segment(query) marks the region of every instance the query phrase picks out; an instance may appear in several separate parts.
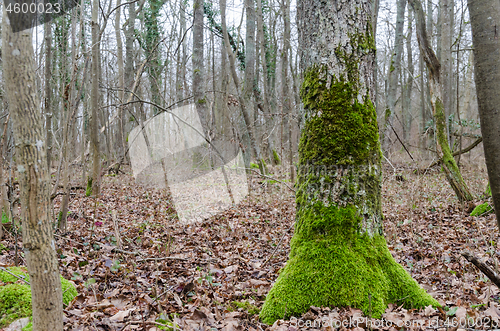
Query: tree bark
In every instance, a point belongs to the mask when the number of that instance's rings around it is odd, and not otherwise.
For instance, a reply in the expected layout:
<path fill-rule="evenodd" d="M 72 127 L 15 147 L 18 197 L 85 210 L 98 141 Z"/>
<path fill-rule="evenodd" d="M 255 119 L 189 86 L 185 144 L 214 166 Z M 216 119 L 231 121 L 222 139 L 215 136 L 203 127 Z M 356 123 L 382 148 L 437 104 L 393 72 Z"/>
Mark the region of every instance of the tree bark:
<path fill-rule="evenodd" d="M 98 132 L 98 115 L 99 111 L 98 107 L 99 95 L 99 31 L 98 19 L 99 0 L 93 0 L 92 11 L 92 19 L 91 23 L 92 35 L 92 71 L 91 75 L 92 79 L 91 96 L 91 109 L 92 113 L 91 118 L 91 141 L 93 161 L 92 182 L 92 194 L 97 197 L 99 195 L 100 167 L 100 146 Z"/>
<path fill-rule="evenodd" d="M 118 98 L 120 103 L 124 103 L 125 89 L 124 65 L 123 58 L 123 45 L 121 33 L 120 29 L 121 27 L 121 15 L 122 7 L 116 10 L 115 19 L 115 30 L 117 53 L 118 81 Z M 120 160 L 124 161 L 127 147 L 125 128 L 125 124 L 124 107 L 119 105 L 119 109 L 118 124 L 117 133 L 116 137 L 118 146 L 118 155 Z M 117 0 L 116 6 L 121 6 L 121 0 Z"/>
<path fill-rule="evenodd" d="M 291 33 L 290 20 L 290 0 L 282 0 L 282 11 L 284 30 L 283 35 L 282 66 L 281 77 L 282 89 L 281 93 L 282 99 L 283 112 L 285 117 L 281 120 L 285 121 L 284 126 L 285 130 L 284 131 L 288 144 L 287 153 L 287 157 L 289 165 L 290 178 L 292 183 L 295 181 L 295 169 L 293 163 L 292 125 L 293 121 L 292 116 L 292 105 L 291 101 L 292 93 L 290 93 L 288 70 L 289 65 L 288 62 L 290 46 L 290 37 Z"/>
<path fill-rule="evenodd" d="M 451 13 L 453 0 L 442 0 L 439 2 L 441 10 L 441 19 L 440 23 L 441 29 L 441 56 L 438 58 L 441 64 L 442 99 L 444 109 L 446 133 L 450 144 L 453 141 L 450 135 L 449 118 L 452 113 L 452 68 L 451 43 L 452 41 L 452 26 Z"/>
<path fill-rule="evenodd" d="M 207 104 L 207 100 L 204 89 L 205 89 L 204 49 L 203 32 L 203 20 L 204 16 L 203 4 L 203 0 L 194 0 L 194 14 L 193 37 L 193 55 L 192 59 L 193 71 L 193 81 L 192 83 L 194 100 L 197 112 L 200 118 L 200 121 L 205 134 L 209 135 L 209 116 Z"/>
<path fill-rule="evenodd" d="M 7 195 L 7 186 L 5 185 L 3 172 L 5 167 L 1 163 L 0 168 L 0 240 L 3 236 L 3 228 L 1 220 L 3 219 L 4 215 L 9 219 L 11 219 L 10 210 L 10 206 Z M 4 148 L 6 140 L 8 123 L 9 122 L 10 114 L 8 114 L 3 125 L 3 129 L 2 134 L 0 137 L 0 160 L 3 160 L 3 156 Z M 0 125 L 0 131 L 2 128 Z"/>
<path fill-rule="evenodd" d="M 30 30 L 13 33 L 5 10 L 3 16 L 2 38 L 3 42 L 2 50 L 5 85 L 13 124 L 13 131 L 16 147 L 16 161 L 19 174 L 20 192 L 20 200 L 22 208 L 22 214 L 23 246 L 29 274 L 32 294 L 33 330 L 53 330 L 58 331 L 63 329 L 63 314 L 61 285 L 50 216 L 50 176 L 47 168 L 45 136 L 43 132 L 39 95 L 36 86 L 34 55 L 32 43 L 32 34 Z"/>
<path fill-rule="evenodd" d="M 51 169 L 52 135 L 52 115 L 51 102 L 52 98 L 51 75 L 52 46 L 52 30 L 51 28 L 52 24 L 50 21 L 44 25 L 45 41 L 46 52 L 45 50 L 45 97 L 44 104 L 45 124 L 47 147 L 47 156 L 48 170 L 50 173 Z"/>
<path fill-rule="evenodd" d="M 275 140 L 272 134 L 273 127 L 275 122 L 272 114 L 271 114 L 270 91 L 268 75 L 268 64 L 266 56 L 268 50 L 266 46 L 263 23 L 262 0 L 257 0 L 257 34 L 259 42 L 260 47 L 260 53 L 262 65 L 263 73 L 263 108 L 264 118 L 266 129 L 267 144 L 271 153 L 276 152 Z M 274 154 L 269 156 L 274 159 Z"/>
<path fill-rule="evenodd" d="M 405 84 L 403 101 L 405 113 L 404 111 L 403 115 L 404 137 L 404 142 L 409 142 L 411 135 L 411 131 L 413 119 L 412 112 L 412 95 L 414 74 L 413 53 L 412 48 L 412 44 L 413 24 L 412 11 L 408 7 L 408 24 L 406 42 L 408 75 Z"/>
<path fill-rule="evenodd" d="M 406 4 L 406 0 L 397 0 L 397 11 L 395 35 L 394 50 L 392 54 L 388 76 L 388 86 L 387 103 L 385 115 L 385 120 L 383 134 L 383 151 L 387 153 L 390 146 L 390 134 L 392 130 L 395 110 L 398 86 L 398 79 L 400 74 L 401 62 L 401 55 L 403 51 L 404 41 L 404 37 L 403 33 L 404 27 L 404 17 Z"/>
<path fill-rule="evenodd" d="M 500 80 L 500 42 L 498 37 L 500 22 L 500 9 L 497 3 L 484 0 L 479 0 L 473 1 L 469 0 L 468 4 L 472 28 L 472 34 L 474 50 L 475 78 L 483 143 L 486 162 L 490 186 L 497 218 L 497 223 L 500 229 L 500 110 L 499 112 L 500 98 L 499 88 Z"/>
<path fill-rule="evenodd" d="M 259 148 L 257 145 L 250 115 L 247 110 L 246 105 L 244 99 L 241 94 L 239 84 L 239 80 L 236 72 L 234 55 L 231 49 L 229 38 L 227 31 L 225 10 L 226 6 L 226 0 L 221 0 L 220 2 L 222 31 L 224 39 L 224 46 L 228 55 L 230 71 L 237 91 L 239 105 L 242 113 L 249 136 L 251 148 L 253 155 L 256 159 L 258 163 L 261 174 L 265 174 L 264 162 L 261 157 Z"/>
<path fill-rule="evenodd" d="M 383 235 L 381 201 L 381 154 L 376 114 L 373 104 L 373 68 L 375 57 L 375 45 L 370 23 L 371 3 L 361 0 L 339 2 L 334 0 L 301 0 L 297 7 L 299 39 L 303 77 L 301 92 L 304 120 L 299 148 L 299 168 L 296 186 L 297 215 L 289 259 L 266 298 L 260 317 L 265 323 L 272 324 L 275 320 L 292 316 L 299 316 L 313 306 L 351 306 L 360 309 L 378 319 L 384 312 L 388 303 L 393 301 L 411 308 L 439 304 L 422 289 L 400 265 L 396 263 L 388 249 Z"/>
<path fill-rule="evenodd" d="M 254 106 L 253 98 L 255 86 L 255 70 L 256 50 L 255 27 L 255 23 L 256 17 L 254 0 L 245 0 L 246 22 L 246 33 L 245 56 L 245 71 L 244 94 L 245 101 L 247 102 L 247 107 L 251 118 L 255 118 L 257 114 L 253 114 Z M 253 127 L 256 124 L 252 122 Z"/>
<path fill-rule="evenodd" d="M 457 197 L 461 201 L 471 201 L 473 197 L 464 181 L 460 171 L 452 154 L 449 144 L 446 128 L 446 122 L 447 120 L 442 99 L 443 94 L 441 80 L 441 65 L 436 55 L 431 47 L 427 36 L 426 27 L 422 6 L 419 0 L 409 0 L 409 3 L 412 7 L 415 14 L 417 38 L 420 50 L 428 69 L 431 101 L 432 109 L 436 127 L 436 141 L 438 157 L 443 160 L 443 165 L 442 169 L 448 182 L 454 191 Z"/>

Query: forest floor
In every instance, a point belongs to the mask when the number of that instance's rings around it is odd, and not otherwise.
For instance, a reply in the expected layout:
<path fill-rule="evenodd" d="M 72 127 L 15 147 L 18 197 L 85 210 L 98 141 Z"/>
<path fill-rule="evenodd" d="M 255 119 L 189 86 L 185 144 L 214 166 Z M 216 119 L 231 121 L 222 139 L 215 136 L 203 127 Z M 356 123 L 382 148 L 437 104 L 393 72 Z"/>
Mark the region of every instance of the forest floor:
<path fill-rule="evenodd" d="M 391 253 L 430 294 L 440 302 L 444 309 L 407 310 L 391 304 L 381 320 L 368 320 L 358 309 L 313 307 L 298 320 L 278 321 L 271 327 L 259 322 L 258 313 L 279 270 L 286 262 L 293 230 L 295 207 L 293 193 L 284 185 L 253 178 L 253 194 L 235 207 L 200 223 L 180 224 L 165 192 L 136 185 L 131 175 L 104 176 L 101 195 L 98 200 L 86 196 L 83 189 L 72 191 L 67 233 L 56 232 L 61 274 L 76 284 L 79 295 L 65 310 L 65 330 L 154 330 L 175 328 L 185 330 L 277 330 L 322 329 L 362 330 L 371 328 L 375 330 L 466 329 L 490 329 L 500 322 L 500 291 L 483 274 L 460 255 L 467 249 L 497 270 L 500 251 L 499 233 L 494 215 L 469 217 L 470 205 L 460 205 L 438 168 L 416 175 L 410 166 L 393 167 L 384 165 L 383 208 L 385 219 L 385 234 Z M 472 191 L 480 198 L 486 187 L 485 169 L 467 166 L 463 173 Z M 14 265 L 15 241 L 13 233 L 8 233 L 1 242 L 7 249 L 0 254 L 0 266 Z M 17 238 L 18 257 L 24 265 L 21 238 Z M 55 201 L 55 212 L 59 210 L 60 196 Z M 119 228 L 116 233 L 113 218 L 117 220 Z M 117 249 L 117 238 L 123 244 Z"/>

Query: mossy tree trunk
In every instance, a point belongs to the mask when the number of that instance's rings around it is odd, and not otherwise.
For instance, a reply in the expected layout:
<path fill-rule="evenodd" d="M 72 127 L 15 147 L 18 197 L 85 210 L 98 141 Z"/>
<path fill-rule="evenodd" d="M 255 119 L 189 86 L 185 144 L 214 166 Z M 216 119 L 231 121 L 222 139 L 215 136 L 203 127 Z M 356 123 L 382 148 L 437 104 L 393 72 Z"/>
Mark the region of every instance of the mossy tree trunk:
<path fill-rule="evenodd" d="M 20 200 L 22 208 L 22 226 L 23 248 L 30 278 L 32 298 L 33 320 L 33 330 L 45 330 L 58 331 L 63 329 L 63 315 L 61 283 L 50 215 L 50 178 L 46 156 L 46 142 L 42 127 L 42 121 L 40 103 L 36 83 L 34 53 L 32 43 L 32 34 L 29 29 L 14 33 L 4 10 L 3 15 L 2 37 L 3 43 L 2 50 L 5 86 L 13 127 L 13 132 L 16 148 L 16 163 L 19 174 L 20 192 Z M 23 19 L 18 15 L 15 19 Z"/>
<path fill-rule="evenodd" d="M 437 148 L 438 156 L 442 161 L 442 168 L 447 180 L 460 201 L 471 201 L 473 197 L 464 181 L 449 145 L 444 104 L 442 96 L 443 86 L 441 83 L 441 66 L 437 57 L 431 47 L 427 36 L 425 19 L 422 6 L 419 0 L 408 0 L 415 13 L 417 38 L 420 50 L 429 72 L 429 83 L 432 109 L 436 127 Z"/>
<path fill-rule="evenodd" d="M 500 11 L 498 3 L 482 0 L 473 1 L 469 0 L 468 4 L 470 15 L 474 48 L 475 78 L 477 93 L 482 136 L 484 140 L 484 150 L 489 179 L 489 186 L 487 192 L 492 195 L 496 213 L 498 226 L 500 226 L 500 114 L 498 110 L 500 102 L 499 86 L 500 78 L 500 41 L 498 38 L 498 27 L 500 23 Z"/>
<path fill-rule="evenodd" d="M 375 47 L 371 24 L 371 3 L 364 1 L 300 0 L 297 8 L 301 65 L 304 76 L 301 91 L 304 121 L 299 148 L 299 166 L 296 197 L 297 207 L 296 225 L 288 261 L 266 299 L 259 318 L 269 324 L 280 318 L 300 315 L 313 306 L 350 306 L 359 308 L 375 317 L 380 317 L 389 302 L 403 304 L 407 307 L 419 307 L 439 304 L 429 296 L 393 258 L 387 247 L 383 234 L 381 203 L 381 154 L 376 113 L 373 104 L 373 72 Z"/>

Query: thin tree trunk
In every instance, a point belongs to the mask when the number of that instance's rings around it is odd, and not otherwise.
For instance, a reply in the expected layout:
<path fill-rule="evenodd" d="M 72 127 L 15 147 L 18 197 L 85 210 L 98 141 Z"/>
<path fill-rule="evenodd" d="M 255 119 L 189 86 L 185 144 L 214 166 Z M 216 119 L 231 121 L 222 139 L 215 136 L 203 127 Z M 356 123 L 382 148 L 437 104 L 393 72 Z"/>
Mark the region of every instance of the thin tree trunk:
<path fill-rule="evenodd" d="M 118 80 L 118 87 L 119 91 L 118 94 L 119 102 L 122 103 L 124 102 L 125 88 L 124 65 L 123 58 L 123 46 L 120 28 L 121 28 L 121 24 L 120 20 L 122 7 L 116 10 L 115 19 L 115 31 L 117 51 Z M 119 108 L 118 124 L 117 135 L 118 153 L 120 160 L 124 161 L 127 147 L 125 128 L 125 120 L 124 107 L 120 105 Z M 117 0 L 116 6 L 121 6 L 121 0 Z"/>
<path fill-rule="evenodd" d="M 255 85 L 255 70 L 256 50 L 255 27 L 255 23 L 256 17 L 254 0 L 245 0 L 246 22 L 246 34 L 245 57 L 245 66 L 244 97 L 246 102 L 246 106 L 249 112 L 251 118 L 256 118 L 257 114 L 255 113 L 253 100 Z M 255 126 L 254 120 L 251 126 Z"/>
<path fill-rule="evenodd" d="M 201 124 L 205 134 L 209 136 L 209 116 L 207 104 L 207 99 L 205 93 L 205 83 L 204 52 L 204 31 L 203 22 L 204 15 L 203 4 L 203 0 L 195 0 L 194 5 L 193 43 L 193 54 L 192 58 L 193 72 L 193 79 L 192 83 L 194 100 L 197 112 L 199 116 Z"/>
<path fill-rule="evenodd" d="M 289 57 L 288 53 L 290 49 L 290 37 L 291 33 L 290 20 L 290 0 L 283 0 L 282 9 L 282 14 L 284 25 L 282 59 L 282 68 L 281 77 L 282 87 L 281 96 L 285 117 L 284 130 L 288 143 L 288 147 L 287 152 L 291 182 L 295 182 L 295 176 L 293 162 L 293 155 L 292 132 L 291 128 L 292 126 L 292 110 L 291 99 L 292 95 L 290 92 L 288 70 L 289 65 L 288 62 Z"/>
<path fill-rule="evenodd" d="M 253 155 L 256 159 L 258 163 L 261 174 L 265 174 L 265 170 L 263 161 L 260 154 L 260 151 L 256 143 L 255 135 L 253 129 L 251 120 L 250 115 L 247 110 L 244 99 L 242 96 L 240 91 L 239 80 L 236 72 L 234 55 L 231 49 L 228 33 L 227 32 L 225 11 L 226 7 L 226 0 L 221 0 L 220 3 L 222 28 L 222 32 L 224 37 L 224 44 L 228 57 L 229 61 L 229 65 L 231 73 L 236 89 L 238 97 L 239 104 L 245 123 L 249 135 L 251 148 Z"/>
<path fill-rule="evenodd" d="M 70 193 L 70 185 L 69 187 L 70 175 L 69 167 L 72 148 L 69 146 L 74 146 L 73 137 L 73 130 L 74 114 L 77 112 L 73 108 L 72 100 L 74 100 L 75 89 L 74 89 L 77 73 L 77 66 L 76 51 L 77 47 L 76 34 L 76 20 L 72 20 L 71 23 L 72 57 L 71 65 L 72 71 L 71 80 L 65 88 L 63 96 L 64 107 L 66 115 L 63 131 L 63 141 L 62 145 L 63 151 L 60 162 L 63 162 L 63 183 L 64 195 L 62 199 L 60 220 L 58 224 L 58 229 L 65 231 L 67 226 L 67 221 Z"/>
<path fill-rule="evenodd" d="M 63 329 L 63 313 L 61 284 L 50 217 L 50 176 L 47 168 L 46 155 L 45 135 L 43 131 L 39 96 L 36 86 L 34 54 L 32 42 L 32 34 L 29 29 L 13 34 L 5 9 L 3 13 L 2 44 L 3 66 L 6 92 L 13 124 L 13 132 L 16 143 L 16 158 L 20 187 L 20 200 L 22 208 L 22 227 L 23 247 L 30 279 L 32 297 L 33 323 L 33 330 L 45 330 L 58 331 Z"/>
<path fill-rule="evenodd" d="M 8 200 L 7 191 L 7 185 L 5 185 L 3 172 L 4 170 L 4 166 L 2 163 L 0 166 L 0 227 L 0 240 L 3 236 L 3 228 L 1 220 L 3 219 L 4 215 L 9 219 L 11 219 L 10 210 L 10 204 Z M 3 156 L 4 148 L 6 140 L 8 124 L 10 116 L 10 114 L 7 116 L 3 125 L 3 132 L 0 138 L 0 160 L 3 160 Z M 0 126 L 0 131 L 2 128 Z"/>
<path fill-rule="evenodd" d="M 51 172 L 51 164 L 52 142 L 52 120 L 51 101 L 52 97 L 51 78 L 52 42 L 52 30 L 51 28 L 52 24 L 50 21 L 44 25 L 45 41 L 46 50 L 45 63 L 45 96 L 44 103 L 45 125 L 46 132 L 47 150 L 47 157 L 48 171 Z"/>
<path fill-rule="evenodd" d="M 440 79 L 442 86 L 442 100 L 444 109 L 445 121 L 445 127 L 449 142 L 451 147 L 452 139 L 450 135 L 450 130 L 449 119 L 452 112 L 452 86 L 453 82 L 452 75 L 452 59 L 451 52 L 452 30 L 452 26 L 451 13 L 453 0 L 440 0 L 441 18 L 440 24 L 441 30 L 441 54 L 438 58 L 441 64 L 441 69 L 440 71 L 441 75 Z"/>
<path fill-rule="evenodd" d="M 446 118 L 442 98 L 442 85 L 440 79 L 441 72 L 440 71 L 441 67 L 438 59 L 431 47 L 428 40 L 422 6 L 419 0 L 408 0 L 415 14 L 416 20 L 416 30 L 420 51 L 423 56 L 428 69 L 431 100 L 433 114 L 436 125 L 437 149 L 438 155 L 443 161 L 443 166 L 442 168 L 447 180 L 460 201 L 471 201 L 473 197 L 464 181 L 462 176 L 453 156 L 448 142 L 448 138 L 446 130 Z"/>
<path fill-rule="evenodd" d="M 98 133 L 98 117 L 99 109 L 98 109 L 99 93 L 99 39 L 98 35 L 99 31 L 98 18 L 99 0 L 93 0 L 92 11 L 92 19 L 91 23 L 92 33 L 92 72 L 91 109 L 92 113 L 91 118 L 91 141 L 93 160 L 92 183 L 92 194 L 97 197 L 99 195 L 100 165 L 100 147 Z"/>
<path fill-rule="evenodd" d="M 396 25 L 394 49 L 392 54 L 388 76 L 388 86 L 387 103 L 385 115 L 385 120 L 383 134 L 383 151 L 388 152 L 390 145 L 390 134 L 393 127 L 393 122 L 397 95 L 398 83 L 398 78 L 400 74 L 401 62 L 401 55 L 403 51 L 404 41 L 403 28 L 404 30 L 404 17 L 406 4 L 406 0 L 397 0 L 397 12 Z"/>
<path fill-rule="evenodd" d="M 259 46 L 261 58 L 263 73 L 263 108 L 264 118 L 266 129 L 266 134 L 268 147 L 270 152 L 276 151 L 275 142 L 272 133 L 273 127 L 275 122 L 272 113 L 271 115 L 270 93 L 268 74 L 268 63 L 266 57 L 267 52 L 264 33 L 263 23 L 262 0 L 257 0 L 257 34 L 259 42 Z M 274 158 L 274 154 L 270 157 Z"/>
<path fill-rule="evenodd" d="M 405 112 L 404 120 L 405 134 L 404 140 L 409 143 L 411 136 L 411 131 L 413 118 L 412 113 L 412 93 L 413 87 L 414 67 L 413 60 L 412 41 L 413 27 L 412 23 L 413 19 L 412 16 L 412 12 L 409 7 L 408 14 L 408 34 L 406 39 L 406 43 L 408 74 L 407 79 L 405 83 L 405 92 L 403 101 Z"/>

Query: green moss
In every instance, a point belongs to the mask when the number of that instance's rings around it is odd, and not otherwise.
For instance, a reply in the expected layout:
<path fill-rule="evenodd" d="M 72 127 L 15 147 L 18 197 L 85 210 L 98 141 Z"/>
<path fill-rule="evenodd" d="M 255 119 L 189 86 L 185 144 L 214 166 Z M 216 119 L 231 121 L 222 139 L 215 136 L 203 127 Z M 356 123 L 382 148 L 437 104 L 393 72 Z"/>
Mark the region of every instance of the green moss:
<path fill-rule="evenodd" d="M 347 81 L 342 77 L 338 78 L 332 76 L 329 80 L 326 67 L 313 66 L 306 72 L 301 90 L 302 100 L 307 113 L 306 122 L 300 139 L 299 151 L 302 160 L 313 160 L 317 164 L 335 164 L 340 165 L 357 164 L 368 158 L 379 147 L 378 136 L 378 126 L 374 107 L 368 95 L 362 96 L 362 103 L 358 99 L 358 92 L 357 82 Z"/>
<path fill-rule="evenodd" d="M 87 181 L 86 196 L 88 197 L 92 195 L 92 186 L 93 178 L 90 176 L 89 176 Z"/>
<path fill-rule="evenodd" d="M 387 247 L 384 237 L 380 235 L 369 236 L 358 231 L 361 219 L 357 214 L 357 208 L 352 205 L 340 208 L 336 206 L 325 207 L 318 203 L 297 217 L 307 219 L 307 222 L 301 222 L 292 240 L 289 260 L 268 295 L 260 315 L 262 321 L 269 324 L 280 318 L 300 315 L 308 310 L 310 306 L 350 306 L 361 309 L 367 315 L 377 318 L 381 316 L 389 303 L 403 304 L 407 308 L 420 308 L 428 305 L 439 306 L 438 302 L 428 295 L 393 258 Z"/>
<path fill-rule="evenodd" d="M 389 71 L 392 73 L 395 69 L 394 62 L 394 60 L 391 60 L 391 63 Z"/>
<path fill-rule="evenodd" d="M 8 251 L 7 247 L 5 247 L 1 242 L 0 245 L 0 252 L 1 254 L 4 250 L 7 251 Z"/>
<path fill-rule="evenodd" d="M 22 328 L 22 331 L 31 331 L 33 330 L 33 326 L 31 320 L 26 326 Z"/>
<path fill-rule="evenodd" d="M 470 216 L 483 216 L 483 215 L 491 213 L 493 211 L 493 207 L 489 205 L 489 203 L 488 202 L 484 202 L 484 203 L 477 206 L 474 209 L 471 213 Z"/>
<path fill-rule="evenodd" d="M 273 158 L 276 165 L 280 165 L 281 163 L 280 157 L 279 156 L 277 152 L 275 152 L 277 151 L 273 149 L 272 151 L 273 155 Z"/>
<path fill-rule="evenodd" d="M 280 318 L 300 315 L 308 310 L 310 306 L 351 307 L 362 309 L 365 314 L 377 318 L 382 315 L 388 303 L 402 304 L 407 308 L 420 308 L 428 305 L 439 306 L 438 302 L 426 293 L 401 265 L 396 262 L 389 251 L 383 236 L 381 202 L 381 154 L 376 114 L 368 88 L 360 81 L 359 64 L 365 55 L 376 50 L 369 24 L 366 31 L 350 36 L 351 47 L 338 47 L 335 51 L 338 61 L 343 62 L 342 76 L 336 78 L 325 65 L 314 65 L 305 71 L 301 92 L 305 113 L 299 148 L 299 163 L 296 198 L 297 208 L 295 231 L 291 244 L 289 259 L 266 298 L 260 314 L 261 321 L 270 324 Z"/>
<path fill-rule="evenodd" d="M 8 216 L 5 212 L 6 211 L 2 211 L 1 222 L 2 224 L 9 223 L 10 221 L 9 217 Z"/>
<path fill-rule="evenodd" d="M 442 169 L 449 183 L 460 201 L 469 201 L 473 199 L 473 197 L 465 183 L 449 146 L 446 127 L 446 120 L 444 110 L 444 106 L 441 100 L 438 97 L 434 106 L 434 116 L 436 123 L 437 139 L 443 155 L 442 157 L 443 163 Z"/>
<path fill-rule="evenodd" d="M 250 316 L 252 316 L 258 314 L 259 314 L 260 310 L 258 307 L 252 304 L 247 301 L 240 301 L 242 302 L 237 301 L 233 301 L 229 307 L 228 308 L 229 311 L 233 311 L 238 308 L 241 308 L 247 311 Z"/>
<path fill-rule="evenodd" d="M 0 287 L 0 327 L 5 326 L 20 318 L 31 316 L 32 312 L 31 305 L 31 293 L 30 286 L 8 273 L 0 270 L 0 281 L 7 284 Z M 63 304 L 68 305 L 78 294 L 73 284 L 69 281 L 61 277 L 61 282 L 63 294 Z M 10 272 L 23 278 L 29 282 L 29 276 L 24 269 L 16 267 L 7 268 Z"/>
<path fill-rule="evenodd" d="M 250 168 L 253 169 L 259 169 L 259 166 L 255 163 L 251 162 L 250 164 Z"/>

